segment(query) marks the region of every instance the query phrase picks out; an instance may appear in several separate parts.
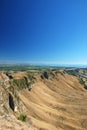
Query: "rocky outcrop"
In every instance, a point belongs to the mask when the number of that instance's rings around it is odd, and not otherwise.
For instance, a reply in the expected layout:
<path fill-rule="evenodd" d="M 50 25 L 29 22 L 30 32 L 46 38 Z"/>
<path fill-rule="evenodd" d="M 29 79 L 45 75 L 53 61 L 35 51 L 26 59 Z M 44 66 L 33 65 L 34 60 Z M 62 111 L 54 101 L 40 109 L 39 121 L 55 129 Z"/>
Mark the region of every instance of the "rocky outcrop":
<path fill-rule="evenodd" d="M 32 124 L 27 124 L 20 121 L 16 119 L 14 115 L 10 114 L 9 115 L 5 114 L 4 116 L 0 116 L 0 130 L 38 130 L 31 125 Z"/>
<path fill-rule="evenodd" d="M 14 111 L 15 110 L 15 106 L 14 102 L 13 97 L 10 92 L 9 94 L 9 104 L 10 108 Z"/>
<path fill-rule="evenodd" d="M 49 75 L 47 71 L 46 71 L 42 73 L 41 78 L 42 79 L 49 79 Z"/>
<path fill-rule="evenodd" d="M 28 130 L 28 129 L 30 130 L 32 125 L 30 125 L 30 121 L 28 120 L 25 122 L 29 124 L 27 125 L 23 124 L 22 122 L 18 121 L 18 118 L 21 113 L 24 113 L 26 115 L 27 110 L 24 104 L 20 98 L 19 95 L 19 91 L 23 90 L 21 89 L 27 89 L 25 88 L 29 89 L 29 91 L 31 90 L 32 86 L 30 79 L 29 80 L 28 76 L 24 76 L 19 78 L 14 78 L 13 75 L 9 74 L 11 75 L 6 74 L 2 72 L 0 72 L 0 124 L 2 123 L 2 125 L 0 125 L 0 126 L 0 130 L 4 129 L 2 130 Z M 33 128 L 32 126 L 32 129 L 33 130 L 36 130 L 34 129 Z"/>
<path fill-rule="evenodd" d="M 49 77 L 48 72 L 45 71 L 43 74 L 46 79 L 50 78 Z"/>

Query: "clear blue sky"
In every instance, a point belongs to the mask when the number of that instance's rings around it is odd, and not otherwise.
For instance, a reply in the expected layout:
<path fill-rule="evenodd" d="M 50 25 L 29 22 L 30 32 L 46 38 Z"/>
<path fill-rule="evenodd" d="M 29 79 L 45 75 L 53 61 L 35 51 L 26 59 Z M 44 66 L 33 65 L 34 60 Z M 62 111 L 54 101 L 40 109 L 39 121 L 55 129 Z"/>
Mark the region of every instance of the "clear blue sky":
<path fill-rule="evenodd" d="M 87 0 L 0 0 L 0 63 L 34 63 L 41 64 L 39 63 L 50 64 L 87 64 Z"/>

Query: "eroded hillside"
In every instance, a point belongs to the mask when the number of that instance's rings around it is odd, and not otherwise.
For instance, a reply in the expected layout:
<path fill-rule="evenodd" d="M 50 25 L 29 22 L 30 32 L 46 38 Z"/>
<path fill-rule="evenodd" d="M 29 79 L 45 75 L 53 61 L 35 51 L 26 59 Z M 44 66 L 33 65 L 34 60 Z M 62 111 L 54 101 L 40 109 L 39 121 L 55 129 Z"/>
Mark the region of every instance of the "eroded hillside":
<path fill-rule="evenodd" d="M 1 116 L 4 111 L 13 115 L 17 118 L 19 114 L 24 112 L 27 116 L 27 121 L 23 124 L 26 125 L 27 129 L 34 130 L 32 129 L 45 130 L 86 130 L 87 128 L 87 90 L 85 90 L 83 86 L 79 83 L 78 77 L 69 75 L 65 72 L 61 71 L 57 71 L 57 72 L 54 71 L 49 73 L 38 73 L 34 75 L 31 75 L 24 72 L 20 72 L 6 76 L 4 73 L 4 75 L 8 80 L 5 81 L 8 86 L 9 87 L 4 86 L 6 88 L 3 88 L 3 85 L 0 89 L 1 96 L 3 98 L 4 98 L 4 102 L 6 101 L 5 106 L 2 113 L 1 114 L 1 109 L 0 110 Z M 9 93 L 11 93 L 13 97 L 15 107 L 13 113 L 11 108 L 9 107 L 8 100 Z M 5 99 L 3 96 L 4 96 L 1 92 L 5 92 L 3 93 L 6 94 Z M 6 80 L 2 78 L 2 76 L 1 75 L 1 79 Z M 2 104 L 1 102 L 1 97 L 0 99 L 0 103 Z M 21 127 L 20 130 L 22 130 Z M 31 129 L 30 127 L 31 124 Z"/>

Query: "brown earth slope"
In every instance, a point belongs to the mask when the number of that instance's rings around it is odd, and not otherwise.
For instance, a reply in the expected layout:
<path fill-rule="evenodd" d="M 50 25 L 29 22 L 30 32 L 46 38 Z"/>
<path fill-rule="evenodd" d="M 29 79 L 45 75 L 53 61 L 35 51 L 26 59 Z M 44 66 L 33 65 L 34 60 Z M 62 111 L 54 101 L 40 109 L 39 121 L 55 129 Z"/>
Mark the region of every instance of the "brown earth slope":
<path fill-rule="evenodd" d="M 33 125 L 39 129 L 37 130 L 87 130 L 87 92 L 78 81 L 77 77 L 71 76 L 67 74 L 63 74 L 63 76 L 60 72 L 56 77 L 48 80 L 46 79 L 42 80 L 41 78 L 37 78 L 37 82 L 34 85 L 31 91 L 27 91 L 27 89 L 23 89 L 20 93 L 20 97 L 27 109 L 27 117 L 31 119 Z"/>
<path fill-rule="evenodd" d="M 87 130 L 87 92 L 79 82 L 78 78 L 70 75 L 61 71 L 53 74 L 53 71 L 48 79 L 44 78 L 46 77 L 41 78 L 39 73 L 34 75 L 35 82 L 33 82 L 32 78 L 33 77 L 28 75 L 27 77 L 27 73 L 23 72 L 14 73 L 12 76 L 14 77 L 11 79 L 2 72 L 0 72 L 0 130 L 38 130 Z M 11 93 L 13 97 L 15 106 L 17 106 L 17 111 L 13 112 L 9 106 L 9 93 Z M 27 116 L 27 120 L 26 122 L 22 122 L 18 120 L 17 119 L 19 113 L 20 114 L 25 111 Z M 29 84 L 26 85 L 27 82 L 31 83 L 31 82 L 35 83 L 30 85 L 34 86 L 30 90 L 28 87 Z M 22 81 L 25 86 L 23 87 L 21 83 Z M 31 81 L 28 79 L 30 77 Z M 18 81 L 14 80 L 15 79 L 19 80 Z M 17 85 L 19 86 L 17 88 L 16 84 Z M 14 83 L 13 81 L 15 81 L 15 85 Z"/>

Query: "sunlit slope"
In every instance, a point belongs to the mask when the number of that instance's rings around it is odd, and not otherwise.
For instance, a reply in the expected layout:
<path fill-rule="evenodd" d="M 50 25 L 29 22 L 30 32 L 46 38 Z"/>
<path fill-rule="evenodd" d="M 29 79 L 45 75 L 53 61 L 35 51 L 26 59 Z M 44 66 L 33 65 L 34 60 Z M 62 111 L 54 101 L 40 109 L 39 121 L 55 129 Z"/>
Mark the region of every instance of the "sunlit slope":
<path fill-rule="evenodd" d="M 43 80 L 39 78 L 37 78 L 37 81 L 33 87 L 31 91 L 24 89 L 20 92 L 20 97 L 24 103 L 27 108 L 27 115 L 31 120 L 33 125 L 37 127 L 40 130 L 87 130 L 87 92 L 81 85 L 76 77 L 68 75 L 69 74 L 56 74 L 58 75 L 54 78 L 50 80 L 45 79 Z"/>

